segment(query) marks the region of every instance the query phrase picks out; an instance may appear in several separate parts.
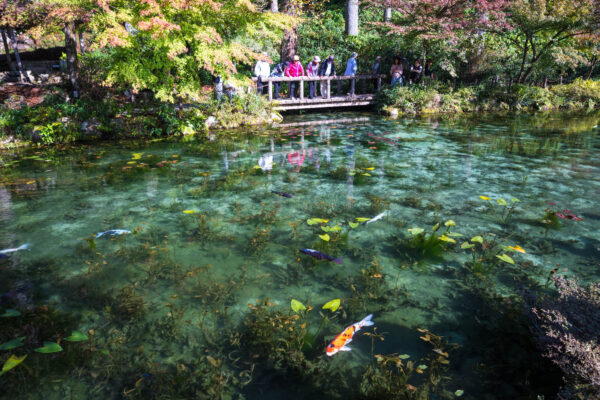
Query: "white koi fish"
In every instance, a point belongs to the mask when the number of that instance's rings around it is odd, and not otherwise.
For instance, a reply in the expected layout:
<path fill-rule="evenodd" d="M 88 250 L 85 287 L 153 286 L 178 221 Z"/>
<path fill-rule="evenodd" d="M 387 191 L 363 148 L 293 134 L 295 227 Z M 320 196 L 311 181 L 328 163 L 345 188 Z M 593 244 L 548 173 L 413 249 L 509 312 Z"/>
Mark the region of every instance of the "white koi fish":
<path fill-rule="evenodd" d="M 5 256 L 5 258 L 8 254 L 28 249 L 30 246 L 29 242 L 25 244 L 20 246 L 16 248 L 11 248 L 0 250 L 0 255 Z"/>
<path fill-rule="evenodd" d="M 99 238 L 106 236 L 115 236 L 127 234 L 131 233 L 132 232 L 128 230 L 118 229 L 113 229 L 115 230 L 110 230 L 103 232 L 99 232 L 95 237 L 96 239 Z"/>
<path fill-rule="evenodd" d="M 368 224 L 374 222 L 378 220 L 379 220 L 385 216 L 385 212 L 382 212 L 365 223 Z"/>

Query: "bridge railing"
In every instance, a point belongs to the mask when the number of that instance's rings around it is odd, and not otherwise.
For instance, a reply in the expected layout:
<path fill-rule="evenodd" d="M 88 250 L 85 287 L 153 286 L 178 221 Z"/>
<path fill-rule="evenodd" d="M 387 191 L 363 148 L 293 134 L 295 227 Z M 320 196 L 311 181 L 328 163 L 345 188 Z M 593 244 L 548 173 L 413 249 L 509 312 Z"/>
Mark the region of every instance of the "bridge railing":
<path fill-rule="evenodd" d="M 336 80 L 337 84 L 337 92 L 338 96 L 341 95 L 341 81 L 354 81 L 354 87 L 356 87 L 356 82 L 360 81 L 362 85 L 362 92 L 366 93 L 368 80 L 376 83 L 376 89 L 377 93 L 381 89 L 382 81 L 387 76 L 384 74 L 362 74 L 364 75 L 346 76 L 326 76 L 310 77 L 306 76 L 296 77 L 274 77 L 264 78 L 260 81 L 268 86 L 268 97 L 269 101 L 273 101 L 273 84 L 278 83 L 289 82 L 287 83 L 299 82 L 299 100 L 304 100 L 304 82 L 315 82 L 315 85 L 320 82 L 325 82 L 326 86 L 325 99 L 331 99 L 331 83 Z M 315 86 L 315 93 L 318 89 Z"/>

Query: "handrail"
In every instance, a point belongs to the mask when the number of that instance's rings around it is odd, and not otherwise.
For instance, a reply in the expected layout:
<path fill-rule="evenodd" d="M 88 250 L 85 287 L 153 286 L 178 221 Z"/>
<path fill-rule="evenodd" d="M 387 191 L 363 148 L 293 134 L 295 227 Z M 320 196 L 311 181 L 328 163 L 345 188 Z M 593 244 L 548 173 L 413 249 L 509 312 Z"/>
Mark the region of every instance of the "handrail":
<path fill-rule="evenodd" d="M 377 85 L 376 90 L 379 91 L 381 89 L 382 81 L 387 76 L 384 74 L 362 74 L 360 75 L 348 76 L 344 75 L 326 76 L 318 76 L 280 77 L 275 77 L 261 78 L 261 83 L 266 83 L 268 87 L 268 97 L 269 101 L 273 101 L 273 84 L 281 82 L 301 82 L 299 86 L 299 100 L 304 101 L 304 87 L 303 82 L 312 82 L 321 81 L 325 82 L 326 90 L 325 99 L 331 99 L 331 81 L 338 81 L 338 93 L 340 89 L 340 81 L 347 80 L 358 81 L 356 80 L 377 80 Z M 365 82 L 363 81 L 363 89 L 365 86 Z M 256 81 L 257 77 L 252 79 Z M 352 86 L 354 89 L 354 81 Z"/>

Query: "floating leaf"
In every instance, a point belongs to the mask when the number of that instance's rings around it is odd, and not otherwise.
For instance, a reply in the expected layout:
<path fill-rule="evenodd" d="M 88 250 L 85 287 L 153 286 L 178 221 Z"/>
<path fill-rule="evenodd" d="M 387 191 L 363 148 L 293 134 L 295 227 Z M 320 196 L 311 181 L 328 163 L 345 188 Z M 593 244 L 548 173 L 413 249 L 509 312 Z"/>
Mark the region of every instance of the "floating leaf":
<path fill-rule="evenodd" d="M 513 251 L 518 252 L 525 254 L 526 254 L 526 251 L 520 246 L 518 245 L 514 245 L 516 246 L 507 246 L 507 248 Z"/>
<path fill-rule="evenodd" d="M 510 200 L 514 203 L 520 202 L 520 200 L 514 197 Z"/>
<path fill-rule="evenodd" d="M 322 308 L 324 309 L 328 309 L 334 312 L 339 308 L 341 300 L 339 298 L 327 302 Z"/>
<path fill-rule="evenodd" d="M 327 226 L 321 226 L 321 229 L 325 232 L 329 232 L 331 229 L 331 227 Z"/>
<path fill-rule="evenodd" d="M 413 234 L 411 235 L 418 235 L 424 232 L 425 231 L 421 228 L 412 228 L 407 230 Z"/>
<path fill-rule="evenodd" d="M 349 226 L 353 229 L 357 227 L 358 227 L 359 223 L 357 222 L 349 222 Z"/>
<path fill-rule="evenodd" d="M 306 310 L 306 306 L 299 301 L 294 299 L 292 299 L 291 302 L 291 309 L 295 312 L 297 313 L 303 310 Z"/>
<path fill-rule="evenodd" d="M 476 236 L 472 238 L 471 237 L 471 242 L 477 242 L 483 244 L 483 240 L 482 236 Z"/>
<path fill-rule="evenodd" d="M 481 199 L 487 201 L 492 199 L 489 197 L 483 196 L 479 196 Z"/>
<path fill-rule="evenodd" d="M 57 343 L 53 342 L 46 342 L 45 340 L 44 345 L 45 346 L 35 349 L 36 353 L 37 352 L 46 354 L 59 352 L 63 350 L 61 346 Z"/>
<path fill-rule="evenodd" d="M 26 336 L 22 336 L 24 337 L 17 338 L 7 342 L 0 344 L 0 350 L 7 350 L 17 348 L 23 346 L 23 342 Z"/>
<path fill-rule="evenodd" d="M 462 237 L 463 235 L 459 233 L 455 232 L 450 232 L 446 233 L 447 236 L 454 237 Z"/>
<path fill-rule="evenodd" d="M 456 397 L 460 397 L 464 394 L 464 390 L 459 389 L 458 391 L 457 389 L 454 393 Z"/>
<path fill-rule="evenodd" d="M 501 199 L 497 199 L 497 203 L 502 206 L 506 206 L 508 204 L 504 199 L 500 198 Z"/>
<path fill-rule="evenodd" d="M 196 213 L 196 210 L 183 210 L 183 213 L 186 214 L 192 214 Z"/>
<path fill-rule="evenodd" d="M 467 249 L 472 248 L 476 245 L 467 242 L 464 242 L 463 244 L 462 242 L 461 249 Z"/>
<path fill-rule="evenodd" d="M 456 224 L 453 220 L 449 220 L 444 223 L 444 225 L 447 227 L 456 226 Z"/>
<path fill-rule="evenodd" d="M 455 243 L 457 242 L 453 239 L 445 235 L 441 235 L 439 238 L 440 240 L 451 243 Z"/>
<path fill-rule="evenodd" d="M 65 338 L 64 340 L 74 342 L 85 341 L 89 340 L 89 338 L 86 334 L 76 330 L 73 330 L 71 336 Z"/>
<path fill-rule="evenodd" d="M 370 220 L 371 218 L 358 217 L 354 218 L 359 222 L 365 222 Z"/>
<path fill-rule="evenodd" d="M 322 223 L 326 223 L 330 220 L 327 219 L 315 218 L 311 218 L 307 220 L 307 223 L 312 226 L 313 225 L 319 224 Z"/>
<path fill-rule="evenodd" d="M 403 355 L 400 355 L 397 357 L 403 360 L 410 358 L 410 355 L 406 354 L 401 354 Z"/>
<path fill-rule="evenodd" d="M 328 242 L 330 241 L 330 236 L 327 234 L 322 234 L 324 235 L 319 235 L 320 238 L 325 241 Z"/>
<path fill-rule="evenodd" d="M 499 259 L 511 264 L 515 264 L 514 260 L 509 256 L 506 254 L 501 254 L 503 255 L 498 255 L 495 257 L 499 258 Z"/>
<path fill-rule="evenodd" d="M 0 314 L 0 317 L 5 317 L 3 318 L 12 317 L 16 317 L 21 315 L 22 314 L 18 311 L 14 309 L 6 309 L 4 313 L 2 314 Z"/>
<path fill-rule="evenodd" d="M 418 366 L 418 368 L 422 370 L 424 370 L 428 368 L 427 365 L 422 365 L 424 364 Z"/>
<path fill-rule="evenodd" d="M 24 357 L 18 357 L 12 354 L 9 358 L 4 364 L 1 371 L 0 372 L 0 376 L 4 374 L 10 370 L 14 368 L 24 361 L 27 356 L 27 355 L 22 356 Z"/>

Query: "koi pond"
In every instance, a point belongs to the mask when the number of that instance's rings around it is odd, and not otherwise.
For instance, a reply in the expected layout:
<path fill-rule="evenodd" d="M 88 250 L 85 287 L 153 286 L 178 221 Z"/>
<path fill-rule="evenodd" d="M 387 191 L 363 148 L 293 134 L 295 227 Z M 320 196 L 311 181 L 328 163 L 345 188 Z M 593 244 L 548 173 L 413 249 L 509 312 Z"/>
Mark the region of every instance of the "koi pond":
<path fill-rule="evenodd" d="M 361 121 L 318 124 L 319 120 L 358 116 L 346 113 L 291 116 L 285 123 L 313 121 L 313 125 L 231 131 L 176 140 L 137 141 L 46 148 L 0 153 L 0 278 L 0 397 L 27 399 L 467 399 L 552 398 L 562 386 L 562 372 L 542 355 L 532 334 L 524 297 L 554 293 L 553 275 L 577 277 L 583 284 L 600 279 L 600 140 L 599 115 L 519 115 L 389 120 L 367 113 Z M 336 336 L 371 313 L 374 325 L 362 324 L 353 336 Z"/>

